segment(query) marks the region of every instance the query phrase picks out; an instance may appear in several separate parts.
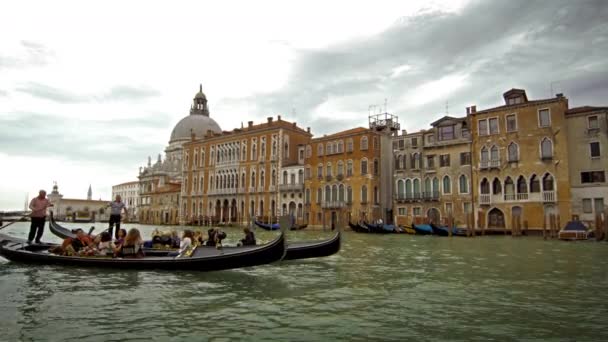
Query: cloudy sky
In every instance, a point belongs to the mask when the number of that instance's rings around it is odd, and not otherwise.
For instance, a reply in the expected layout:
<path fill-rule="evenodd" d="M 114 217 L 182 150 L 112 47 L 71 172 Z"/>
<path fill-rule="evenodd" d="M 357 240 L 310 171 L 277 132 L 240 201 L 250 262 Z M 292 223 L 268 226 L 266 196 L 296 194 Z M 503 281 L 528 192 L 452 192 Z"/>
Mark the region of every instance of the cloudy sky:
<path fill-rule="evenodd" d="M 331 133 L 348 127 L 365 126 L 370 106 L 382 107 L 386 98 L 388 111 L 398 115 L 403 128 L 410 131 L 424 128 L 447 112 L 451 115 L 463 115 L 464 107 L 475 104 L 481 109 L 500 104 L 502 92 L 514 87 L 526 88 L 530 98 L 545 98 L 562 91 L 573 105 L 608 105 L 608 1 L 385 1 L 377 0 L 372 2 L 322 1 L 287 2 L 283 1 L 160 2 L 112 1 L 15 1 L 2 4 L 0 17 L 0 209 L 21 209 L 28 193 L 33 196 L 39 188 L 50 189 L 55 180 L 66 197 L 84 198 L 90 183 L 96 198 L 110 199 L 111 185 L 136 179 L 139 168 L 165 148 L 174 125 L 186 114 L 200 82 L 208 98 L 211 114 L 224 130 L 241 126 L 241 122 L 279 115 L 304 127 L 310 126 L 315 134 Z"/>

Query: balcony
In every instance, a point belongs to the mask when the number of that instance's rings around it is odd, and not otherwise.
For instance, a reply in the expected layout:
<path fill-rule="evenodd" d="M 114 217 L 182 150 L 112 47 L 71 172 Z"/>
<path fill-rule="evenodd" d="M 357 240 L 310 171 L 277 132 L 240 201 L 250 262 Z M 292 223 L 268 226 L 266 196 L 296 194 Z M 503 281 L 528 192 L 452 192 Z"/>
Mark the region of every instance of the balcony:
<path fill-rule="evenodd" d="M 265 192 L 264 186 L 262 185 L 260 186 L 258 186 L 258 190 L 257 191 L 261 193 Z"/>
<path fill-rule="evenodd" d="M 528 194 L 529 193 L 518 193 L 517 196 L 516 195 L 518 201 L 527 201 L 529 199 Z"/>
<path fill-rule="evenodd" d="M 436 170 L 434 166 L 428 166 L 425 168 L 425 172 L 428 173 L 432 173 L 436 172 Z"/>
<path fill-rule="evenodd" d="M 338 209 L 346 207 L 346 203 L 343 201 L 331 201 L 329 202 L 323 202 L 321 203 L 321 207 L 324 209 Z"/>
<path fill-rule="evenodd" d="M 543 202 L 547 202 L 554 203 L 556 202 L 556 196 L 555 191 L 543 191 L 542 194 L 542 198 Z"/>
<path fill-rule="evenodd" d="M 516 198 L 516 194 L 504 194 L 504 201 L 514 201 Z"/>
<path fill-rule="evenodd" d="M 268 191 L 271 192 L 275 192 L 276 190 L 276 186 L 274 185 L 270 185 Z"/>
<path fill-rule="evenodd" d="M 479 199 L 479 203 L 482 205 L 490 205 L 491 203 L 491 195 L 489 194 L 480 194 Z"/>
<path fill-rule="evenodd" d="M 333 179 L 332 175 L 326 175 L 325 178 L 326 181 L 329 182 Z"/>
<path fill-rule="evenodd" d="M 297 183 L 295 184 L 280 184 L 279 186 L 279 190 L 282 191 L 302 191 L 304 186 L 304 184 L 302 183 Z"/>
<path fill-rule="evenodd" d="M 439 192 L 437 191 L 432 191 L 430 192 L 423 192 L 422 194 L 422 198 L 426 201 L 438 201 L 439 199 Z"/>
<path fill-rule="evenodd" d="M 501 163 L 500 159 L 493 159 L 495 160 L 490 160 L 480 161 L 479 168 L 482 169 L 490 169 L 494 168 L 496 169 L 500 169 L 500 165 Z"/>
<path fill-rule="evenodd" d="M 249 193 L 255 193 L 255 187 L 249 187 L 248 190 Z"/>
<path fill-rule="evenodd" d="M 342 181 L 344 179 L 344 175 L 342 174 L 338 174 L 336 177 L 336 178 L 338 181 Z"/>

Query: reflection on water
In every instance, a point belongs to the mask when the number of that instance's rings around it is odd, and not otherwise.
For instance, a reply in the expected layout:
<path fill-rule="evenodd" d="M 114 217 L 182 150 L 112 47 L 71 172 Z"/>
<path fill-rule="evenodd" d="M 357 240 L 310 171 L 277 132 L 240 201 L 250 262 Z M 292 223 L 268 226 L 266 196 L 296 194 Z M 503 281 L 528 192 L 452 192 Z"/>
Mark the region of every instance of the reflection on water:
<path fill-rule="evenodd" d="M 604 260 L 608 254 L 608 244 L 591 242 L 570 243 L 533 238 L 489 237 L 469 239 L 420 236 L 379 236 L 345 233 L 341 253 L 328 258 L 287 262 L 259 267 L 209 273 L 105 270 L 65 267 L 19 265 L 0 259 L 0 318 L 1 340 L 52 340 L 83 339 L 96 340 L 153 339 L 268 340 L 282 341 L 307 340 L 500 340 L 608 340 L 606 325 L 608 270 Z M 290 234 L 290 239 L 312 239 L 325 237 L 331 233 L 301 231 Z M 11 226 L 10 234 L 25 236 L 28 224 Z M 257 234 L 263 239 L 271 240 L 275 233 L 257 230 Z M 229 229 L 229 238 L 236 242 L 240 237 L 238 229 Z M 140 227 L 147 234 L 153 227 Z M 45 240 L 52 240 L 47 231 Z M 100 224 L 96 231 L 106 228 Z"/>

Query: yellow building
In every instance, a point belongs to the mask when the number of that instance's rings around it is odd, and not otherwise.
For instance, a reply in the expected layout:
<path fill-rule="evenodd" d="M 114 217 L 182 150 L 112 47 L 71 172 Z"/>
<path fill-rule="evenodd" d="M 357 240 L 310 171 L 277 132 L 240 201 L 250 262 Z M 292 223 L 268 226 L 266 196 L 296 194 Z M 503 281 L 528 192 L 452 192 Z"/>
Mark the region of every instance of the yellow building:
<path fill-rule="evenodd" d="M 503 94 L 505 105 L 478 111 L 475 106 L 468 109 L 472 135 L 472 187 L 477 228 L 512 229 L 512 216 L 518 216 L 528 225 L 529 229 L 542 229 L 544 222 L 544 215 L 559 214 L 563 221 L 571 216 L 570 196 L 567 128 L 565 114 L 568 108 L 568 100 L 560 94 L 553 98 L 537 100 L 528 100 L 526 92 L 520 89 L 512 89 Z"/>
<path fill-rule="evenodd" d="M 471 136 L 467 117 L 458 118 L 446 116 L 431 124 L 431 129 L 408 134 L 404 131 L 401 135 L 393 136 L 393 146 L 395 158 L 394 163 L 395 210 L 396 222 L 400 225 L 409 226 L 413 223 L 417 224 L 429 222 L 437 224 L 447 224 L 448 218 L 452 218 L 454 223 L 458 226 L 464 226 L 467 220 L 464 214 L 472 212 L 471 175 Z"/>
<path fill-rule="evenodd" d="M 380 205 L 380 161 L 381 155 L 380 140 L 381 134 L 371 129 L 360 127 L 313 139 L 306 147 L 305 156 L 305 219 L 311 225 L 317 226 L 334 227 L 346 225 L 349 221 L 365 220 L 369 221 L 378 219 L 382 217 L 382 211 Z"/>
<path fill-rule="evenodd" d="M 145 181 L 145 186 L 140 191 L 140 195 L 141 203 L 139 207 L 138 214 L 139 223 L 146 224 L 159 224 L 174 225 L 179 224 L 178 212 L 181 186 L 180 182 L 173 182 L 166 176 L 160 176 L 150 180 Z"/>
<path fill-rule="evenodd" d="M 311 138 L 310 129 L 304 130 L 291 122 L 283 121 L 279 115 L 275 122 L 270 116 L 265 123 L 255 125 L 249 120 L 248 126 L 220 133 L 209 132 L 203 136 L 192 135 L 192 140 L 183 145 L 184 153 L 183 180 L 182 184 L 180 213 L 181 223 L 188 223 L 205 221 L 229 223 L 236 222 L 247 222 L 254 217 L 259 217 L 264 221 L 280 215 L 280 197 L 279 176 L 284 166 L 296 165 L 299 160 L 298 148 L 307 144 Z M 286 192 L 293 190 L 285 188 Z"/>

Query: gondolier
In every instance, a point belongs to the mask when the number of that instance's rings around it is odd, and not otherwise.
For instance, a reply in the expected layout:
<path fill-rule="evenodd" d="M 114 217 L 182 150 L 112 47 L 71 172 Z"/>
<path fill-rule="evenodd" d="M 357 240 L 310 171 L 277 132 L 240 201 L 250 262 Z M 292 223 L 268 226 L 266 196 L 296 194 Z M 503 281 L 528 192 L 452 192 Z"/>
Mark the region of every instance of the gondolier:
<path fill-rule="evenodd" d="M 30 217 L 31 215 L 31 223 L 30 230 L 27 242 L 31 244 L 34 239 L 36 243 L 40 243 L 41 238 L 43 234 L 46 216 L 46 212 L 47 208 L 54 206 L 50 202 L 46 197 L 46 190 L 40 190 L 39 195 L 31 200 L 29 207 L 32 211 Z"/>
<path fill-rule="evenodd" d="M 121 199 L 121 195 L 117 195 L 114 201 L 108 204 L 111 209 L 109 221 L 109 226 L 108 230 L 111 236 L 113 235 L 113 227 L 116 223 L 116 235 L 120 229 L 122 211 L 124 210 L 127 218 L 128 216 L 128 211 L 124 203 Z"/>

